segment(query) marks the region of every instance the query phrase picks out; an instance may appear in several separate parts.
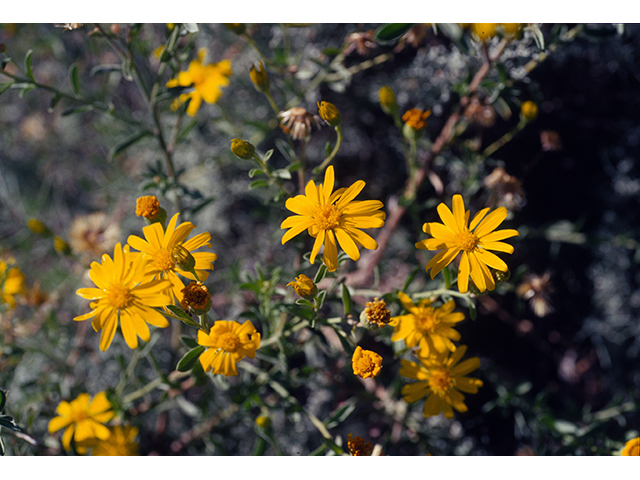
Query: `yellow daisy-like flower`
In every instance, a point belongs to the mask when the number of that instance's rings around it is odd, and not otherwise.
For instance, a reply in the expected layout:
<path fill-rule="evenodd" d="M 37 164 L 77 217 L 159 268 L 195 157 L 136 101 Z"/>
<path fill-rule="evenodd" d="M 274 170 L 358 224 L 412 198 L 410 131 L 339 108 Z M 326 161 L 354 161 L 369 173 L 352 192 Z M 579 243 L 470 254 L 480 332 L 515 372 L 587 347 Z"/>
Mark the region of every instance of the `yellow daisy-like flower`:
<path fill-rule="evenodd" d="M 626 442 L 625 446 L 621 453 L 622 456 L 640 456 L 640 437 L 636 437 Z"/>
<path fill-rule="evenodd" d="M 17 267 L 12 266 L 3 260 L 0 260 L 0 305 L 7 304 L 11 309 L 16 307 L 17 303 L 14 297 L 16 295 L 25 293 L 26 289 L 24 284 L 25 276 Z"/>
<path fill-rule="evenodd" d="M 356 261 L 360 258 L 359 246 L 372 250 L 378 249 L 378 244 L 374 239 L 359 229 L 366 228 L 379 228 L 384 225 L 385 213 L 377 210 L 383 207 L 383 202 L 376 200 L 352 201 L 364 187 L 366 182 L 359 180 L 349 187 L 339 189 L 332 193 L 334 185 L 334 173 L 333 166 L 329 166 L 325 173 L 324 183 L 316 186 L 312 180 L 307 184 L 304 195 L 298 195 L 286 201 L 285 207 L 297 215 L 289 217 L 282 222 L 281 229 L 289 228 L 282 238 L 282 245 L 306 229 L 315 240 L 311 254 L 310 261 L 312 265 L 321 247 L 324 243 L 323 260 L 329 271 L 336 271 L 338 262 L 337 241 L 350 258 Z"/>
<path fill-rule="evenodd" d="M 139 446 L 136 440 L 138 433 L 138 428 L 131 426 L 119 426 L 109 427 L 110 435 L 108 439 L 104 440 L 96 440 L 90 443 L 92 456 L 137 456 Z"/>
<path fill-rule="evenodd" d="M 392 337 L 392 341 L 404 340 L 408 348 L 412 348 L 419 344 L 422 356 L 427 356 L 435 351 L 441 353 L 448 351 L 455 351 L 456 347 L 452 342 L 460 339 L 460 334 L 453 328 L 456 324 L 464 319 L 464 314 L 460 312 L 452 312 L 456 305 L 453 299 L 438 307 L 433 307 L 428 299 L 421 300 L 416 306 L 406 294 L 399 292 L 398 296 L 404 307 L 410 313 L 392 318 L 395 326 L 395 332 Z"/>
<path fill-rule="evenodd" d="M 363 349 L 359 346 L 357 346 L 352 357 L 352 366 L 354 374 L 364 379 L 376 377 L 381 370 L 382 362 L 382 357 L 375 352 Z"/>
<path fill-rule="evenodd" d="M 74 318 L 75 321 L 82 321 L 93 317 L 92 326 L 96 332 L 102 330 L 100 348 L 103 352 L 110 346 L 119 322 L 124 339 L 130 348 L 135 349 L 138 345 L 138 336 L 147 342 L 151 337 L 147 323 L 162 328 L 169 326 L 167 319 L 152 307 L 163 307 L 172 302 L 172 298 L 166 293 L 171 284 L 168 280 L 151 280 L 144 272 L 145 266 L 140 254 L 129 251 L 129 245 L 122 248 L 119 242 L 115 247 L 113 260 L 106 253 L 102 257 L 102 264 L 93 261 L 89 274 L 90 278 L 98 288 L 82 288 L 77 291 L 78 296 L 93 301 L 90 305 L 92 311 Z"/>
<path fill-rule="evenodd" d="M 169 81 L 166 85 L 170 88 L 179 86 L 184 87 L 192 86 L 194 90 L 188 93 L 182 93 L 171 108 L 176 108 L 188 100 L 190 101 L 186 111 L 188 115 L 195 116 L 203 100 L 207 103 L 211 104 L 216 103 L 222 93 L 221 88 L 229 84 L 229 77 L 232 73 L 230 60 L 224 60 L 215 64 L 203 65 L 203 59 L 207 52 L 206 49 L 201 49 L 198 55 L 198 59 L 191 61 L 187 71 L 179 72 L 177 77 Z"/>
<path fill-rule="evenodd" d="M 212 370 L 212 373 L 228 376 L 237 376 L 236 363 L 246 356 L 253 359 L 256 351 L 260 346 L 261 335 L 248 319 L 243 325 L 235 321 L 224 320 L 215 322 L 209 334 L 198 330 L 197 343 L 208 348 L 198 357 L 205 372 Z"/>
<path fill-rule="evenodd" d="M 513 246 L 499 241 L 504 239 L 519 235 L 517 230 L 509 229 L 494 231 L 504 220 L 508 214 L 506 208 L 500 207 L 487 215 L 489 208 L 483 209 L 476 214 L 469 225 L 470 211 L 465 211 L 463 200 L 460 195 L 453 195 L 453 212 L 443 203 L 438 205 L 437 210 L 443 223 L 424 223 L 423 232 L 434 236 L 415 244 L 417 249 L 442 250 L 427 263 L 426 270 L 432 269 L 430 274 L 432 279 L 444 268 L 450 264 L 458 254 L 462 252 L 458 274 L 458 286 L 461 293 L 468 292 L 469 275 L 480 292 L 495 290 L 495 282 L 488 266 L 504 273 L 509 269 L 504 261 L 488 250 L 493 250 L 511 254 L 514 250 Z"/>
<path fill-rule="evenodd" d="M 209 241 L 211 237 L 207 232 L 201 233 L 188 240 L 185 239 L 196 226 L 190 222 L 184 222 L 176 226 L 179 213 L 175 215 L 171 219 L 165 231 L 160 223 L 154 223 L 143 228 L 144 239 L 134 235 L 129 236 L 128 243 L 131 247 L 142 252 L 144 258 L 151 260 L 147 263 L 145 273 L 158 278 L 167 278 L 171 283 L 171 288 L 176 299 L 181 303 L 184 295 L 181 291 L 186 287 L 177 274 L 192 280 L 203 282 L 207 279 L 209 274 L 207 270 L 213 270 L 213 263 L 217 258 L 216 254 L 208 252 L 193 252 L 204 245 L 210 247 Z M 191 260 L 191 256 L 195 263 L 195 272 L 199 279 L 196 279 L 191 272 L 183 270 L 187 260 Z"/>
<path fill-rule="evenodd" d="M 459 363 L 466 351 L 467 346 L 461 346 L 453 353 L 440 354 L 427 358 L 419 356 L 419 363 L 409 361 L 402 359 L 399 374 L 418 381 L 404 386 L 401 392 L 406 403 L 412 403 L 426 397 L 423 413 L 425 417 L 435 416 L 443 412 L 446 418 L 453 418 L 453 409 L 462 412 L 467 412 L 467 407 L 464 403 L 464 395 L 460 392 L 471 393 L 477 393 L 478 388 L 484 384 L 481 380 L 465 376 L 480 366 L 480 361 L 478 357 L 474 357 Z"/>
<path fill-rule="evenodd" d="M 111 432 L 104 424 L 113 418 L 115 414 L 112 409 L 112 405 L 107 398 L 105 392 L 99 392 L 91 402 L 88 393 L 81 394 L 71 402 L 61 401 L 56 410 L 59 415 L 49 421 L 48 430 L 50 434 L 66 427 L 62 440 L 65 450 L 71 450 L 71 442 L 72 438 L 78 443 L 93 439 L 106 440 L 110 437 Z M 78 451 L 83 454 L 87 447 L 79 446 Z"/>
<path fill-rule="evenodd" d="M 370 442 L 365 440 L 361 437 L 357 436 L 353 436 L 353 434 L 349 432 L 348 437 L 347 445 L 349 451 L 352 456 L 372 456 L 373 448 Z"/>

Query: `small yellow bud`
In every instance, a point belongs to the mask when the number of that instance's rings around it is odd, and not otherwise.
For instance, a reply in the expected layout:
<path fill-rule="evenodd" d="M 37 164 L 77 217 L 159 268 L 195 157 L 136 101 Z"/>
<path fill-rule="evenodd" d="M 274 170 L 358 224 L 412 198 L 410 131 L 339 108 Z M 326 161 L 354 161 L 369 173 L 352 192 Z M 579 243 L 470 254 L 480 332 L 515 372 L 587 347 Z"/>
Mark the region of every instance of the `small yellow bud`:
<path fill-rule="evenodd" d="M 532 101 L 524 101 L 521 106 L 521 114 L 525 119 L 530 121 L 536 118 L 538 113 L 538 106 Z"/>
<path fill-rule="evenodd" d="M 258 62 L 257 69 L 255 65 L 252 65 L 250 69 L 250 77 L 256 89 L 260 92 L 266 92 L 270 89 L 270 84 L 268 76 L 263 66 L 262 62 Z"/>
<path fill-rule="evenodd" d="M 173 261 L 179 268 L 186 272 L 193 273 L 196 263 L 195 259 L 187 249 L 183 246 L 177 243 L 173 248 L 171 253 L 171 257 Z"/>
<path fill-rule="evenodd" d="M 246 29 L 246 25 L 243 23 L 225 23 L 224 25 L 230 30 L 238 35 L 240 35 L 244 33 Z"/>
<path fill-rule="evenodd" d="M 55 236 L 54 239 L 54 249 L 59 252 L 66 255 L 70 254 L 70 248 L 66 241 L 61 238 L 62 237 Z"/>
<path fill-rule="evenodd" d="M 256 424 L 261 428 L 266 429 L 270 427 L 272 422 L 271 423 L 271 419 L 267 416 L 261 415 L 256 418 Z"/>
<path fill-rule="evenodd" d="M 472 32 L 484 43 L 488 38 L 495 36 L 496 32 L 497 23 L 473 23 L 471 27 Z"/>
<path fill-rule="evenodd" d="M 307 298 L 314 298 L 318 291 L 317 287 L 314 282 L 310 278 L 303 274 L 297 276 L 295 280 L 287 284 L 286 286 L 292 286 L 294 290 L 300 297 Z"/>
<path fill-rule="evenodd" d="M 195 281 L 191 281 L 189 285 L 182 289 L 183 298 L 180 303 L 181 307 L 188 312 L 191 310 L 198 315 L 204 315 L 211 307 L 212 302 L 211 300 L 211 296 L 206 286 L 200 282 Z"/>
<path fill-rule="evenodd" d="M 30 218 L 27 224 L 28 228 L 34 233 L 38 235 L 46 236 L 50 236 L 52 232 L 50 230 L 44 223 L 39 220 L 35 218 Z"/>
<path fill-rule="evenodd" d="M 336 127 L 341 124 L 341 115 L 339 111 L 335 105 L 331 103 L 324 101 L 318 102 L 319 114 L 321 118 L 331 126 Z"/>
<path fill-rule="evenodd" d="M 234 155 L 241 159 L 245 160 L 249 160 L 253 158 L 255 154 L 255 147 L 250 143 L 242 139 L 234 138 L 231 143 L 231 150 Z"/>
<path fill-rule="evenodd" d="M 396 102 L 396 98 L 394 92 L 390 86 L 386 85 L 381 88 L 379 92 L 380 104 L 384 112 L 390 115 L 392 115 L 396 113 L 398 109 L 398 106 Z"/>

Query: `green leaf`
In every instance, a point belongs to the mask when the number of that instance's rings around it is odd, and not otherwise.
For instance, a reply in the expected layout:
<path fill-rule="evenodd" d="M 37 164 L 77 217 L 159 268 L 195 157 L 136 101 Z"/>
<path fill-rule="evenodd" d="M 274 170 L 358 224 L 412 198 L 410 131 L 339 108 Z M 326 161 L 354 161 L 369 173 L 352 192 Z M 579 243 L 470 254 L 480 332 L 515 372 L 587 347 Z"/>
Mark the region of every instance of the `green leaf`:
<path fill-rule="evenodd" d="M 344 308 L 344 317 L 348 316 L 351 312 L 352 305 L 352 301 L 350 293 L 348 288 L 343 282 L 342 287 L 342 297 Z"/>
<path fill-rule="evenodd" d="M 115 71 L 120 72 L 122 71 L 122 66 L 119 64 L 104 64 L 102 65 L 98 65 L 90 70 L 90 75 L 93 76 L 100 74 L 107 74 Z"/>
<path fill-rule="evenodd" d="M 77 64 L 75 64 L 75 63 L 70 66 L 69 71 L 69 80 L 73 91 L 76 95 L 80 95 L 79 76 Z"/>
<path fill-rule="evenodd" d="M 314 279 L 314 283 L 317 284 L 324 279 L 328 272 L 328 270 L 325 264 L 323 263 L 322 263 L 318 270 Z"/>
<path fill-rule="evenodd" d="M 273 149 L 269 150 L 264 154 L 263 161 L 266 163 L 271 157 L 273 153 Z"/>
<path fill-rule="evenodd" d="M 376 40 L 382 43 L 389 43 L 394 41 L 398 39 L 408 32 L 412 28 L 414 24 L 412 23 L 391 23 L 380 26 L 375 32 L 374 36 Z"/>
<path fill-rule="evenodd" d="M 1 413 L 4 409 L 6 402 L 6 400 L 7 396 L 5 391 L 0 390 L 0 411 Z"/>
<path fill-rule="evenodd" d="M 279 138 L 275 140 L 276 147 L 289 163 L 292 164 L 297 162 L 297 158 L 295 153 L 289 143 Z"/>
<path fill-rule="evenodd" d="M 33 72 L 31 62 L 32 64 L 32 58 L 33 50 L 29 49 L 26 54 L 25 57 L 25 66 L 29 79 L 30 79 L 35 82 L 35 80 Z"/>
<path fill-rule="evenodd" d="M 278 169 L 273 171 L 272 174 L 273 176 L 288 180 L 292 178 L 291 175 L 290 171 L 285 168 L 283 169 Z"/>
<path fill-rule="evenodd" d="M 1 435 L 0 436 L 0 456 L 4 456 L 5 452 L 5 448 L 4 441 Z"/>
<path fill-rule="evenodd" d="M 302 298 L 295 300 L 295 304 L 304 306 L 312 308 L 314 308 L 314 304 L 307 300 Z"/>
<path fill-rule="evenodd" d="M 199 357 L 205 350 L 205 346 L 198 345 L 198 346 L 188 351 L 179 361 L 176 367 L 177 370 L 181 372 L 186 372 L 192 369 L 197 361 Z"/>
<path fill-rule="evenodd" d="M 166 308 L 172 312 L 175 316 L 188 325 L 193 326 L 198 328 L 201 326 L 197 322 L 192 319 L 184 310 L 174 305 L 167 305 Z"/>
<path fill-rule="evenodd" d="M 61 113 L 61 116 L 66 116 L 74 114 L 83 113 L 85 113 L 93 110 L 93 107 L 90 105 L 83 105 L 81 106 L 68 108 Z"/>
<path fill-rule="evenodd" d="M 185 335 L 180 335 L 180 339 L 184 345 L 188 347 L 190 349 L 192 349 L 198 346 L 198 345 L 197 341 L 193 338 Z"/>
<path fill-rule="evenodd" d="M 52 98 L 49 105 L 48 110 L 49 113 L 53 112 L 54 109 L 57 104 L 62 98 L 59 94 L 55 94 Z"/>
<path fill-rule="evenodd" d="M 531 27 L 531 32 L 533 33 L 534 39 L 537 45 L 540 50 L 544 50 L 545 46 L 544 40 L 544 36 L 540 28 L 537 24 L 532 24 Z"/>
<path fill-rule="evenodd" d="M 408 275 L 401 290 L 401 291 L 405 292 L 413 281 L 417 275 L 422 269 L 421 267 L 417 266 L 415 266 Z"/>
<path fill-rule="evenodd" d="M 249 186 L 249 190 L 252 190 L 263 187 L 267 187 L 269 184 L 269 180 L 265 179 L 260 179 L 252 182 Z"/>
<path fill-rule="evenodd" d="M 324 289 L 317 294 L 316 300 L 318 305 L 318 311 L 321 307 L 322 308 L 326 295 L 326 291 Z"/>
<path fill-rule="evenodd" d="M 471 299 L 468 299 L 469 314 L 471 319 L 472 320 L 476 320 L 477 316 L 477 311 L 476 307 L 474 303 Z"/>
<path fill-rule="evenodd" d="M 108 158 L 111 160 L 117 155 L 147 136 L 152 136 L 151 131 L 143 130 L 132 135 L 119 143 L 110 149 Z"/>
<path fill-rule="evenodd" d="M 248 174 L 250 178 L 252 178 L 256 175 L 261 173 L 265 173 L 260 169 L 256 168 L 252 169 L 251 169 Z"/>
<path fill-rule="evenodd" d="M 19 96 L 21 98 L 23 98 L 26 93 L 36 88 L 36 86 L 32 84 L 30 84 L 26 86 L 20 91 Z"/>
<path fill-rule="evenodd" d="M 11 416 L 7 415 L 0 415 L 0 427 L 2 427 L 18 432 L 23 432 L 23 430 L 16 424 L 14 419 Z"/>
<path fill-rule="evenodd" d="M 7 83 L 0 83 L 0 94 L 1 94 L 10 88 L 13 84 L 13 82 L 9 82 Z"/>

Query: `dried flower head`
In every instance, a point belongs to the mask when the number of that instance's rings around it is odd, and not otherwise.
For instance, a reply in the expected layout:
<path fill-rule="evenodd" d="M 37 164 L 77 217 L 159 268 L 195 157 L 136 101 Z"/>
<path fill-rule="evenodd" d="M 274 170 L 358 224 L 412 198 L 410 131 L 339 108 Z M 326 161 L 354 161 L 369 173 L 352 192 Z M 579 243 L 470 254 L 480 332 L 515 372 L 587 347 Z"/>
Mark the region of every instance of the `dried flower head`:
<path fill-rule="evenodd" d="M 562 142 L 559 134 L 555 131 L 548 130 L 540 131 L 540 139 L 543 151 L 558 151 L 562 149 Z"/>
<path fill-rule="evenodd" d="M 302 107 L 293 107 L 293 108 L 279 113 L 278 116 L 280 118 L 282 128 L 285 133 L 290 133 L 293 140 L 302 140 L 307 138 L 311 133 L 312 125 L 320 129 L 320 118 L 316 115 L 312 114 Z"/>
<path fill-rule="evenodd" d="M 381 370 L 382 362 L 382 357 L 378 354 L 372 351 L 363 349 L 359 346 L 357 346 L 352 357 L 352 366 L 354 374 L 364 379 L 376 377 Z"/>
<path fill-rule="evenodd" d="M 517 294 L 524 299 L 529 301 L 531 308 L 536 316 L 543 317 L 553 312 L 554 309 L 550 301 L 550 297 L 553 292 L 553 285 L 551 281 L 551 272 L 545 272 L 541 277 L 533 273 L 526 274 L 522 283 L 516 289 Z"/>
<path fill-rule="evenodd" d="M 508 209 L 520 209 L 525 203 L 525 194 L 519 179 L 508 174 L 505 169 L 501 167 L 496 167 L 483 181 L 484 186 L 492 191 L 497 204 Z"/>
<path fill-rule="evenodd" d="M 375 43 L 374 30 L 370 30 L 365 32 L 355 32 L 348 35 L 345 40 L 347 44 L 346 48 L 344 50 L 344 55 L 347 55 L 353 51 L 356 50 L 359 55 L 366 56 L 369 54 L 370 50 L 375 48 L 377 44 Z"/>
<path fill-rule="evenodd" d="M 371 443 L 358 436 L 354 436 L 349 432 L 348 437 L 347 445 L 349 451 L 352 456 L 371 456 L 373 449 Z"/>
<path fill-rule="evenodd" d="M 495 109 L 490 105 L 483 104 L 477 97 L 473 97 L 467 108 L 465 109 L 464 116 L 468 121 L 476 124 L 484 128 L 489 128 L 495 124 L 496 116 Z"/>
<path fill-rule="evenodd" d="M 424 111 L 416 108 L 412 108 L 406 112 L 402 117 L 402 119 L 404 122 L 415 130 L 420 130 L 427 126 L 426 119 L 430 116 L 431 112 L 430 110 Z"/>
<path fill-rule="evenodd" d="M 183 297 L 180 303 L 181 307 L 187 312 L 192 311 L 198 315 L 204 315 L 211 307 L 211 296 L 206 286 L 200 282 L 196 281 L 191 281 L 182 291 Z"/>
<path fill-rule="evenodd" d="M 81 215 L 74 218 L 69 230 L 69 243 L 72 251 L 76 254 L 83 254 L 94 257 L 99 256 L 106 251 L 112 250 L 119 239 L 121 233 L 118 224 L 109 219 L 106 214 L 99 212 L 87 215 Z"/>
<path fill-rule="evenodd" d="M 361 320 L 366 326 L 376 328 L 382 327 L 389 324 L 391 318 L 390 311 L 386 308 L 386 304 L 384 300 L 380 300 L 376 297 L 373 302 L 368 302 L 365 304 L 365 308 L 361 316 Z"/>

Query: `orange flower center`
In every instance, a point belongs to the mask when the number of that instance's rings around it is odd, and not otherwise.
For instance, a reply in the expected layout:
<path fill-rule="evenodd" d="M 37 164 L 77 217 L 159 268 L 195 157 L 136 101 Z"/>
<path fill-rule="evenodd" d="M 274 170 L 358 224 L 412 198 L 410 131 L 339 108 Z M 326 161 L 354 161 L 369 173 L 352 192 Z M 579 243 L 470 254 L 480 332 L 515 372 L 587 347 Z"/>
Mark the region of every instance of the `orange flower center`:
<path fill-rule="evenodd" d="M 175 263 L 172 257 L 171 253 L 163 249 L 159 249 L 154 255 L 153 261 L 155 266 L 157 270 L 166 271 L 171 271 L 175 269 Z"/>
<path fill-rule="evenodd" d="M 341 215 L 338 209 L 333 203 L 329 205 L 323 205 L 319 206 L 316 212 L 315 217 L 316 226 L 321 230 L 329 230 L 339 226 L 340 222 Z"/>
<path fill-rule="evenodd" d="M 465 229 L 458 233 L 457 240 L 457 245 L 463 250 L 467 252 L 472 252 L 477 246 L 479 242 L 479 239 L 477 235 Z"/>
<path fill-rule="evenodd" d="M 431 371 L 431 375 L 429 379 L 429 385 L 433 392 L 439 395 L 443 395 L 449 390 L 453 383 L 453 381 L 448 370 L 441 368 L 436 368 Z"/>
<path fill-rule="evenodd" d="M 430 307 L 426 308 L 421 308 L 416 312 L 415 317 L 415 325 L 416 329 L 423 333 L 433 333 L 438 325 L 440 324 L 440 320 L 435 314 L 435 309 Z"/>
<path fill-rule="evenodd" d="M 114 308 L 121 309 L 129 307 L 133 301 L 133 297 L 130 292 L 129 288 L 125 287 L 121 285 L 112 285 L 108 292 L 107 298 L 109 305 Z"/>
<path fill-rule="evenodd" d="M 235 333 L 231 332 L 227 332 L 220 335 L 218 343 L 219 347 L 227 352 L 231 352 L 232 353 L 236 351 L 240 343 L 240 341 L 238 337 Z"/>
<path fill-rule="evenodd" d="M 359 375 L 364 375 L 373 373 L 376 367 L 376 365 L 370 356 L 365 353 L 355 362 L 355 369 Z"/>

